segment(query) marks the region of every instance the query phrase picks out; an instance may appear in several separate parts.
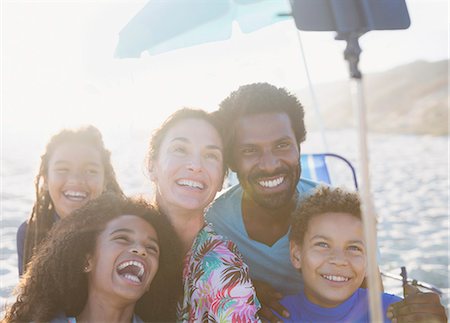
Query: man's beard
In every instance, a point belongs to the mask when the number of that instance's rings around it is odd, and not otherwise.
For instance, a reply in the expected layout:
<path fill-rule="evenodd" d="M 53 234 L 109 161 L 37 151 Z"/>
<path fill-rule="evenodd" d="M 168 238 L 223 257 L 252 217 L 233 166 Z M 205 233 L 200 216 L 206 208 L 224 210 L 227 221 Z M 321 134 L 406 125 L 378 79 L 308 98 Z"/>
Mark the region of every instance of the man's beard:
<path fill-rule="evenodd" d="M 301 166 L 300 163 L 293 167 L 285 166 L 278 169 L 270 174 L 262 171 L 258 171 L 249 174 L 247 178 L 243 181 L 239 175 L 238 177 L 240 182 L 244 190 L 251 198 L 255 203 L 264 208 L 271 209 L 277 209 L 289 204 L 295 194 L 301 171 Z M 254 189 L 255 187 L 259 187 L 258 181 L 262 178 L 276 177 L 277 176 L 284 176 L 284 182 L 288 182 L 288 188 L 280 192 L 276 192 L 269 194 L 263 194 L 258 189 Z"/>

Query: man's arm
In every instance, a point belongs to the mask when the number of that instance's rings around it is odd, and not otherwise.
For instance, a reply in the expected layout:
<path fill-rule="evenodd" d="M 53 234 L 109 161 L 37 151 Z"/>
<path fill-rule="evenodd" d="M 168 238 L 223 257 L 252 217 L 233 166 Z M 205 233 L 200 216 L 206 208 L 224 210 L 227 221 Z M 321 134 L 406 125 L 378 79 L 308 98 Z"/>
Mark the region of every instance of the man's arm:
<path fill-rule="evenodd" d="M 387 317 L 391 319 L 393 323 L 412 322 L 421 322 L 425 323 L 434 322 L 447 322 L 447 317 L 444 306 L 440 303 L 440 299 L 438 295 L 434 293 L 421 293 L 417 287 L 410 285 L 405 285 L 405 292 L 406 294 L 404 300 L 390 305 L 387 311 Z"/>
<path fill-rule="evenodd" d="M 282 300 L 283 295 L 277 291 L 269 284 L 263 281 L 253 280 L 253 285 L 256 290 L 256 294 L 261 304 L 261 307 L 258 313 L 259 313 L 260 318 L 269 322 L 280 322 L 280 319 L 272 312 L 276 312 L 282 317 L 289 318 L 289 313 L 280 303 L 281 298 Z"/>

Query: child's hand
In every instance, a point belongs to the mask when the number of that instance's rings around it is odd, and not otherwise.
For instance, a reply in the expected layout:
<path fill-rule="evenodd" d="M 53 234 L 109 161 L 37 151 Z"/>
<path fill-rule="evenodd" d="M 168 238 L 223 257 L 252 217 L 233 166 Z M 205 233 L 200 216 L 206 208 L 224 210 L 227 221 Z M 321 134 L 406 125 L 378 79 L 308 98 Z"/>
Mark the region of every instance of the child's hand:
<path fill-rule="evenodd" d="M 281 316 L 287 318 L 289 317 L 289 313 L 279 302 L 283 295 L 275 290 L 272 286 L 262 281 L 253 280 L 253 284 L 255 288 L 257 296 L 261 304 L 261 308 L 258 313 L 261 319 L 271 322 L 282 322 L 282 320 L 275 315 L 272 311 L 276 312 Z"/>
<path fill-rule="evenodd" d="M 408 284 L 404 286 L 405 292 L 405 298 L 401 301 L 390 305 L 387 311 L 387 317 L 391 319 L 393 323 L 410 322 L 422 322 L 426 323 L 431 322 L 447 322 L 447 318 L 444 307 L 442 306 L 438 295 L 434 293 L 421 293 L 417 287 Z"/>

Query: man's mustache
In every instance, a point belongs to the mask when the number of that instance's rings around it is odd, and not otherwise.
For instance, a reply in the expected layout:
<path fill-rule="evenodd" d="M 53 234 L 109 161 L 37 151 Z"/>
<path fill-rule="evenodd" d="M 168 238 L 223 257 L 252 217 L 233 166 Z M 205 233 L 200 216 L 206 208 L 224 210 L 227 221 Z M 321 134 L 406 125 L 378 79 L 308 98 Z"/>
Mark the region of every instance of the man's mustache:
<path fill-rule="evenodd" d="M 282 167 L 278 168 L 272 172 L 260 171 L 255 171 L 254 173 L 250 174 L 249 179 L 252 180 L 257 180 L 261 178 L 284 176 L 289 175 L 293 173 L 293 169 L 286 167 Z"/>

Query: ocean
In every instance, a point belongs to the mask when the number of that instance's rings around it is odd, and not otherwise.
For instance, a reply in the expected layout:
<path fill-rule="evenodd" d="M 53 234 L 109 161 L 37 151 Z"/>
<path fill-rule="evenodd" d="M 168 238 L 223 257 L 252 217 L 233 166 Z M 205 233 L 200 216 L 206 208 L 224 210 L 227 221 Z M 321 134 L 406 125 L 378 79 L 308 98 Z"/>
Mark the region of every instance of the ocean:
<path fill-rule="evenodd" d="M 445 136 L 440 137 L 411 135 L 369 134 L 371 184 L 378 221 L 378 244 L 380 252 L 380 267 L 383 272 L 399 275 L 401 266 L 406 266 L 409 277 L 437 286 L 443 291 L 442 302 L 448 306 L 449 280 L 449 180 L 448 147 L 449 137 Z M 35 136 L 31 131 L 27 133 L 4 133 L 2 141 L 0 238 L 0 305 L 13 301 L 12 292 L 18 281 L 16 246 L 16 229 L 29 216 L 34 198 L 34 178 L 37 173 L 39 158 L 49 137 Z M 140 194 L 149 195 L 151 191 L 150 181 L 145 172 L 144 161 L 149 132 L 127 129 L 104 133 L 105 143 L 112 153 L 112 159 L 119 182 L 127 194 L 132 195 Z M 353 130 L 327 131 L 328 151 L 345 156 L 358 168 L 357 136 Z M 320 133 L 310 133 L 302 147 L 302 152 L 321 152 L 322 143 Z M 388 278 L 384 278 L 385 291 L 401 296 L 401 282 Z"/>

